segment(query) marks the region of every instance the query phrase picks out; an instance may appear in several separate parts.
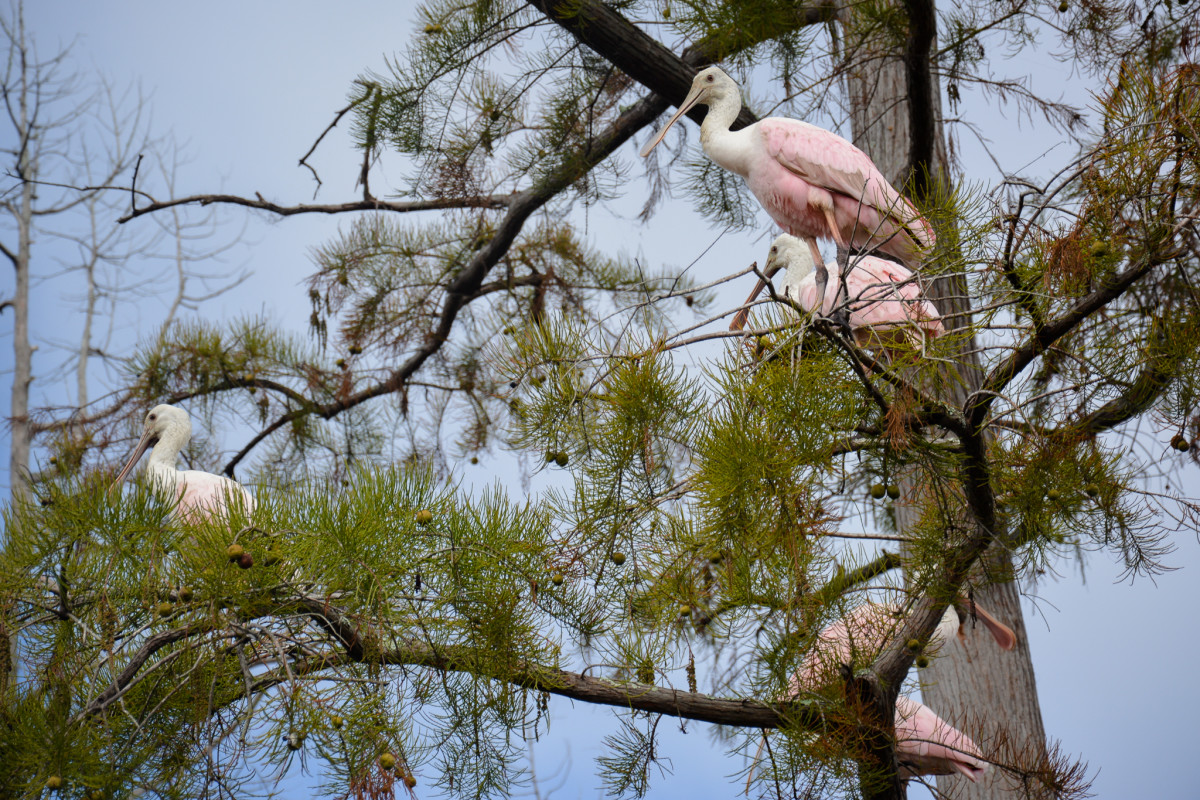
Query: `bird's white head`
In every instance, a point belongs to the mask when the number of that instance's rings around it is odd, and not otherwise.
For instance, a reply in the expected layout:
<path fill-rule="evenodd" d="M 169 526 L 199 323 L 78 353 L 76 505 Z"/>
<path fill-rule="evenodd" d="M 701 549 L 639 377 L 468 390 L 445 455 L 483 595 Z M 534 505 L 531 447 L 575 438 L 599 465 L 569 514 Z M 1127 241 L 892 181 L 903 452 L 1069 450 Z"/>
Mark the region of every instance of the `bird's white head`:
<path fill-rule="evenodd" d="M 664 138 L 668 130 L 692 108 L 700 103 L 711 107 L 728 106 L 732 111 L 732 117 L 725 121 L 727 128 L 741 109 L 741 95 L 737 83 L 720 68 L 713 66 L 700 71 L 694 78 L 690 91 L 679 106 L 677 111 L 663 128 L 640 152 L 643 157 L 647 156 Z"/>
<path fill-rule="evenodd" d="M 146 449 L 161 442 L 166 443 L 164 457 L 173 464 L 175 458 L 190 440 L 191 430 L 190 417 L 183 409 L 167 404 L 160 404 L 150 410 L 144 423 L 142 435 L 129 460 L 109 491 L 114 491 L 129 475 Z"/>
<path fill-rule="evenodd" d="M 790 285 L 794 285 L 816 268 L 809 247 L 803 240 L 788 234 L 782 234 L 772 243 L 764 271 L 769 278 L 782 268 L 787 271 L 785 282 Z"/>

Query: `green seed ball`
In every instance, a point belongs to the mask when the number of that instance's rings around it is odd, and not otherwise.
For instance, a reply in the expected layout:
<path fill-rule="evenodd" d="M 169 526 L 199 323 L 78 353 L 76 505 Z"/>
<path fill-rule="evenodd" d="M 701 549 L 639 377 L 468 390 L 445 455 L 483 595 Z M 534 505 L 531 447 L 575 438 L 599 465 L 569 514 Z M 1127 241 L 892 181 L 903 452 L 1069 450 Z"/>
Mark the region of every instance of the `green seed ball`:
<path fill-rule="evenodd" d="M 1089 248 L 1091 254 L 1093 257 L 1102 258 L 1106 256 L 1110 253 L 1110 248 L 1107 242 L 1101 241 L 1094 241 Z"/>
<path fill-rule="evenodd" d="M 56 776 L 50 776 L 46 781 L 46 788 L 50 790 L 59 790 L 64 786 L 62 777 Z"/>
<path fill-rule="evenodd" d="M 1180 434 L 1176 434 L 1171 440 L 1171 444 L 1173 448 L 1180 452 L 1187 452 L 1190 448 L 1190 442 Z"/>
<path fill-rule="evenodd" d="M 896 485 L 888 485 L 886 491 L 889 498 L 893 500 L 899 499 L 901 495 L 900 487 Z"/>
<path fill-rule="evenodd" d="M 909 650 L 915 652 L 920 649 L 920 642 L 915 639 L 911 639 L 907 641 L 906 646 Z"/>
<path fill-rule="evenodd" d="M 415 521 L 422 526 L 426 526 L 432 522 L 433 518 L 433 512 L 427 509 L 423 509 L 418 511 L 415 517 Z"/>
<path fill-rule="evenodd" d="M 267 551 L 264 557 L 263 562 L 264 566 L 273 566 L 281 560 L 281 556 L 278 549 L 272 548 Z"/>
<path fill-rule="evenodd" d="M 194 590 L 190 587 L 180 587 L 177 595 L 180 602 L 186 603 L 191 602 L 194 597 Z"/>
<path fill-rule="evenodd" d="M 548 463 L 552 463 L 556 461 L 557 455 L 557 451 L 552 450 L 548 450 L 545 454 L 545 461 Z"/>
<path fill-rule="evenodd" d="M 555 459 L 555 463 L 560 467 L 565 467 L 569 462 L 569 457 L 567 453 L 561 451 L 557 453 Z"/>
<path fill-rule="evenodd" d="M 1058 11 L 1063 14 L 1069 10 L 1069 4 L 1066 0 L 1062 0 L 1058 6 Z"/>
<path fill-rule="evenodd" d="M 565 576 L 561 572 L 557 572 L 552 575 L 551 580 L 554 586 L 561 586 L 565 580 Z"/>
<path fill-rule="evenodd" d="M 1099 486 L 1094 483 L 1090 483 L 1085 486 L 1084 490 L 1086 494 L 1090 497 L 1096 497 L 1099 493 Z"/>
<path fill-rule="evenodd" d="M 330 719 L 331 726 L 336 730 L 341 730 L 344 725 L 344 720 L 341 716 L 335 715 Z"/>
<path fill-rule="evenodd" d="M 360 355 L 363 351 L 362 347 L 358 345 L 353 345 L 348 348 L 349 353 L 352 355 Z"/>
<path fill-rule="evenodd" d="M 719 565 L 723 560 L 723 554 L 719 553 L 714 553 L 709 556 L 709 562 L 714 565 Z"/>
<path fill-rule="evenodd" d="M 869 491 L 871 497 L 875 499 L 882 499 L 886 493 L 886 487 L 880 483 L 875 483 L 870 486 Z"/>
<path fill-rule="evenodd" d="M 384 753 L 380 755 L 379 760 L 380 766 L 384 769 L 389 771 L 395 768 L 396 763 L 396 759 L 394 755 L 390 753 Z"/>
<path fill-rule="evenodd" d="M 415 777 L 410 774 L 405 774 L 403 778 L 403 782 L 408 789 L 414 788 L 417 784 Z"/>
<path fill-rule="evenodd" d="M 101 789 L 95 789 L 87 794 L 88 800 L 103 800 L 104 794 Z"/>
<path fill-rule="evenodd" d="M 164 617 L 169 616 L 174 610 L 174 604 L 166 601 L 157 604 L 156 611 L 159 616 Z"/>
<path fill-rule="evenodd" d="M 620 566 L 625 563 L 626 557 L 624 553 L 618 551 L 611 554 L 611 560 L 615 565 Z"/>
<path fill-rule="evenodd" d="M 1047 499 L 1053 502 L 1057 502 L 1061 497 L 1061 491 L 1053 488 L 1048 490 L 1046 494 Z"/>
<path fill-rule="evenodd" d="M 682 604 L 679 609 L 679 616 L 684 617 L 691 615 L 691 607 L 686 604 Z"/>
<path fill-rule="evenodd" d="M 226 552 L 227 556 L 231 562 L 238 560 L 245 552 L 243 546 L 239 544 L 232 544 L 227 547 Z"/>
<path fill-rule="evenodd" d="M 915 659 L 916 666 L 921 669 L 928 667 L 930 662 L 927 656 L 921 655 Z"/>

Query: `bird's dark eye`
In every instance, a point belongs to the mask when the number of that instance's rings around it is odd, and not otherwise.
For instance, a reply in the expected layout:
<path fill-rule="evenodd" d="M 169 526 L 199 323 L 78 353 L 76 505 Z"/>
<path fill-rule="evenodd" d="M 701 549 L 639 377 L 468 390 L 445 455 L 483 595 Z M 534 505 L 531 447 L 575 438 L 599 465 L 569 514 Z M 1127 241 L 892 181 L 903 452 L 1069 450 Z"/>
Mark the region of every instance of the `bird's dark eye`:
<path fill-rule="evenodd" d="M 778 248 L 777 246 L 773 246 L 771 249 L 771 253 L 775 254 L 776 253 L 778 252 Z"/>
<path fill-rule="evenodd" d="M 713 82 L 714 78 L 714 76 L 713 75 L 708 75 L 705 79 L 709 82 Z"/>
<path fill-rule="evenodd" d="M 155 414 L 151 414 L 148 418 L 152 421 L 156 420 L 156 416 Z"/>

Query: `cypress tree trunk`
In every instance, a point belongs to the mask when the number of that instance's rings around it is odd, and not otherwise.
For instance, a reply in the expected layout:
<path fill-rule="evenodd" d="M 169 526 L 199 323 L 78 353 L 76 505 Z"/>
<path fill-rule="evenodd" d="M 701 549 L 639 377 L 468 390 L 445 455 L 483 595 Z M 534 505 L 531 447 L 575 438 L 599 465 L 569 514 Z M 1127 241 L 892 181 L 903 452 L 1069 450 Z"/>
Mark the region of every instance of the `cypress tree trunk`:
<path fill-rule="evenodd" d="M 975 739 L 986 753 L 997 730 L 1018 749 L 1030 755 L 1045 753 L 1045 740 L 1032 663 L 1016 585 L 1011 581 L 1012 566 L 1009 554 L 997 546 L 989 553 L 980 571 L 985 578 L 973 588 L 975 599 L 1013 629 L 1019 642 L 1011 653 L 1000 650 L 982 626 L 967 630 L 966 647 L 949 646 L 920 673 L 924 700 L 934 711 Z M 846 81 L 854 143 L 874 160 L 879 169 L 897 188 L 906 185 L 910 169 L 911 122 L 908 101 L 909 93 L 902 51 L 894 44 L 890 51 L 870 40 L 848 51 Z M 1010 796 L 1009 781 L 995 768 L 976 786 L 957 776 L 938 777 L 938 789 L 965 800 L 980 800 Z M 964 314 L 970 309 L 961 275 L 934 280 L 930 294 L 942 314 Z M 933 74 L 933 149 L 930 175 L 943 180 L 948 176 L 945 138 L 941 115 L 940 83 Z M 944 381 L 959 408 L 979 381 L 973 338 L 964 342 L 962 381 Z M 896 519 L 902 531 L 915 521 L 915 510 L 898 502 Z M 949 321 L 954 328 L 969 324 L 969 317 L 959 316 Z M 902 483 L 903 496 L 913 496 L 911 487 Z M 853 42 L 853 29 L 846 39 Z"/>

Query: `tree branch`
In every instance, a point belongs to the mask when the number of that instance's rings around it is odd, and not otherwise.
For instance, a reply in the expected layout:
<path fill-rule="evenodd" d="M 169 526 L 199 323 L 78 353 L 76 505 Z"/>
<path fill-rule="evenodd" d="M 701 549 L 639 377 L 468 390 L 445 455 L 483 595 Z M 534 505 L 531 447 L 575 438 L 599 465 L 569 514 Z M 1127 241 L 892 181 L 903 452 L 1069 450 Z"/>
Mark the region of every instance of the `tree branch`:
<path fill-rule="evenodd" d="M 357 211 L 387 211 L 400 213 L 431 210 L 442 210 L 468 208 L 506 208 L 517 195 L 489 195 L 442 198 L 415 201 L 395 202 L 373 199 L 331 204 L 300 204 L 287 206 L 268 201 L 259 195 L 252 199 L 235 195 L 219 194 L 202 194 L 162 201 L 154 201 L 119 218 L 117 222 L 122 224 L 138 217 L 172 207 L 196 204 L 202 206 L 217 204 L 235 205 L 272 212 L 280 216 L 288 216 L 311 213 L 334 214 Z"/>

